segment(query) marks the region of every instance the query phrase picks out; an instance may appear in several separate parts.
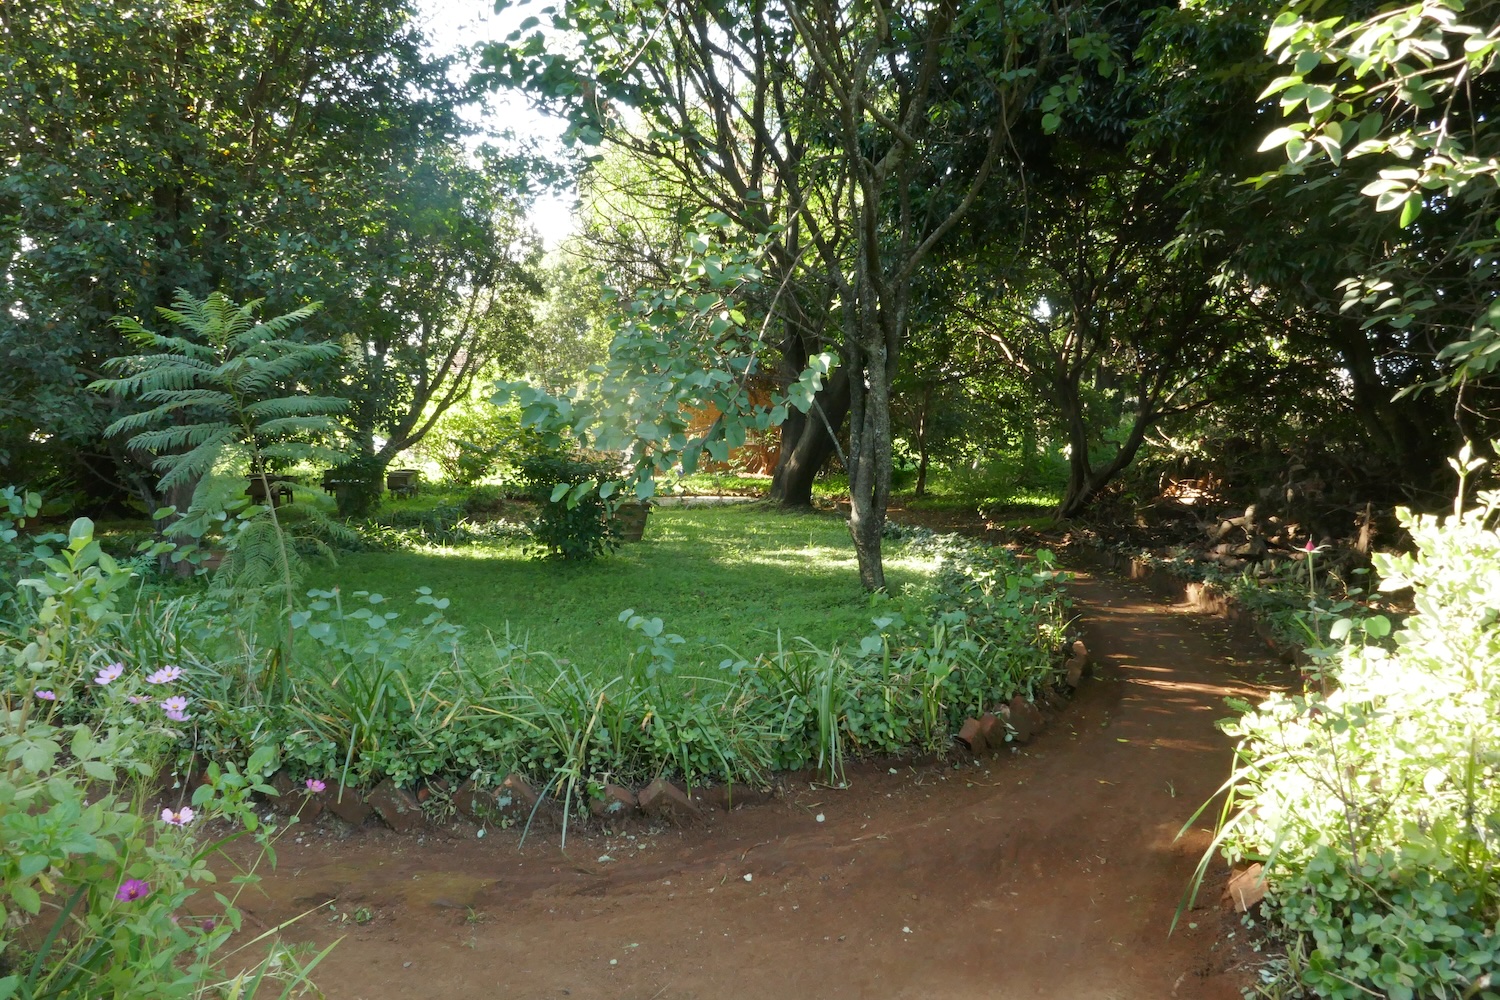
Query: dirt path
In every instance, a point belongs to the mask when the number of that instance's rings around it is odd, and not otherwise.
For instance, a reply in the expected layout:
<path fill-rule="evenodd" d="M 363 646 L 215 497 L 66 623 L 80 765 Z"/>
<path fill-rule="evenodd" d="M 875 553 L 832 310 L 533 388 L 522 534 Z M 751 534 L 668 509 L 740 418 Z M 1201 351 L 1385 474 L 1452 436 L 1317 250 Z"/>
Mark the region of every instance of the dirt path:
<path fill-rule="evenodd" d="M 552 839 L 531 839 L 519 850 L 513 831 L 492 831 L 487 838 L 432 836 L 419 840 L 365 832 L 339 841 L 328 828 L 285 840 L 265 897 L 245 897 L 254 924 L 268 925 L 326 901 L 335 901 L 299 924 L 293 936 L 324 943 L 345 935 L 315 978 L 331 1000 L 603 997 L 635 1000 L 843 998 L 1162 1000 L 1171 997 L 1236 1000 L 1246 976 L 1223 937 L 1236 927 L 1217 907 L 1217 885 L 1169 940 L 1166 927 L 1208 835 L 1201 830 L 1174 842 L 1180 825 L 1228 773 L 1228 743 L 1213 727 L 1228 693 L 1252 696 L 1263 663 L 1220 622 L 1169 608 L 1133 585 L 1084 576 L 1075 585 L 1090 648 L 1103 662 L 1072 704 L 1025 750 L 957 769 L 941 765 L 855 771 L 848 791 L 805 787 L 779 802 L 737 810 L 706 827 L 625 838 L 570 838 L 567 858 Z M 349 919 L 362 906 L 374 918 L 361 926 Z"/>

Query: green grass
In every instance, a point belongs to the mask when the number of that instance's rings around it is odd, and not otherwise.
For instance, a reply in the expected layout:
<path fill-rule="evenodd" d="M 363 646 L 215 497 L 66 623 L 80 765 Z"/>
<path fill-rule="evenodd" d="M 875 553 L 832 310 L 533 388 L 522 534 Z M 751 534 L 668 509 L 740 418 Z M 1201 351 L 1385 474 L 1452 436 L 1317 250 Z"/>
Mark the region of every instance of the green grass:
<path fill-rule="evenodd" d="M 506 636 L 572 661 L 588 671 L 610 672 L 645 640 L 617 620 L 624 609 L 664 620 L 666 629 L 688 640 L 678 650 L 679 670 L 696 662 L 717 662 L 727 655 L 722 644 L 747 657 L 774 647 L 777 629 L 788 640 L 802 636 L 822 646 L 857 639 L 871 631 L 872 601 L 859 587 L 854 553 L 844 521 L 830 515 L 784 513 L 756 505 L 708 508 L 660 508 L 652 514 L 645 540 L 592 563 L 574 564 L 530 559 L 517 544 L 504 543 L 412 552 L 347 554 L 308 580 L 312 588 L 373 591 L 402 602 L 423 586 L 450 600 L 447 617 L 468 629 L 470 647 Z M 892 594 L 907 588 L 924 589 L 936 570 L 935 560 L 886 544 L 886 570 Z M 402 619 L 419 619 L 413 608 Z"/>

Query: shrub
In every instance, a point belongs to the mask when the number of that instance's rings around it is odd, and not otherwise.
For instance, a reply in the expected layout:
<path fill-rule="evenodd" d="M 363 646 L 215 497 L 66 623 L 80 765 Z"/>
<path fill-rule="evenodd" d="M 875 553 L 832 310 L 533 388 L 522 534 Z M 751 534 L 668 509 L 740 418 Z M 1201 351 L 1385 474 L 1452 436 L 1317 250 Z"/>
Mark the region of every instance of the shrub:
<path fill-rule="evenodd" d="M 525 456 L 519 463 L 519 477 L 529 497 L 537 502 L 540 510 L 532 528 L 538 554 L 572 560 L 588 560 L 619 548 L 619 539 L 608 509 L 607 496 L 601 496 L 601 486 L 618 474 L 612 463 L 587 458 L 575 453 L 542 451 Z"/>
<path fill-rule="evenodd" d="M 519 414 L 514 407 L 494 407 L 486 401 L 468 400 L 448 409 L 423 445 L 439 467 L 445 480 L 452 485 L 467 486 L 477 484 L 506 464 L 517 438 L 521 436 Z"/>
<path fill-rule="evenodd" d="M 479 485 L 472 488 L 464 501 L 464 512 L 471 517 L 494 513 L 503 509 L 506 497 L 504 489 L 495 485 Z"/>
<path fill-rule="evenodd" d="M 1500 536 L 1493 527 L 1500 493 L 1486 493 L 1475 508 L 1444 517 L 1400 515 L 1416 547 L 1416 555 L 1375 557 L 1384 590 L 1413 588 L 1416 611 L 1394 635 L 1394 649 L 1363 641 L 1360 629 L 1347 619 L 1331 632 L 1346 643 L 1335 659 L 1335 691 L 1275 697 L 1227 727 L 1240 741 L 1229 819 L 1220 833 L 1229 860 L 1263 860 L 1269 877 L 1268 911 L 1283 929 L 1301 938 L 1307 958 L 1300 980 L 1322 997 L 1500 997 L 1479 980 L 1500 965 L 1500 701 Z"/>
<path fill-rule="evenodd" d="M 207 863 L 220 844 L 201 841 L 204 826 L 229 822 L 261 834 L 249 798 L 268 762 L 269 749 L 244 769 L 214 763 L 187 808 L 165 821 L 144 818 L 142 789 L 155 786 L 157 773 L 190 745 L 188 732 L 204 723 L 193 688 L 202 665 L 192 659 L 222 616 L 223 606 L 197 597 L 164 598 L 129 592 L 136 575 L 101 550 L 87 519 L 78 519 L 55 551 L 50 542 L 34 544 L 31 576 L 20 582 L 14 618 L 0 634 L 0 850 L 0 997 L 201 997 L 214 992 L 219 953 L 240 920 L 230 895 L 203 900 L 198 886 L 212 880 Z M 237 980 L 239 995 L 252 996 L 273 964 L 291 974 L 288 991 L 306 974 L 280 955 Z M 254 685 L 239 685 L 243 697 Z"/>
<path fill-rule="evenodd" d="M 338 515 L 345 518 L 359 518 L 367 516 L 379 503 L 384 493 L 384 466 L 375 456 L 356 456 L 329 470 L 329 479 L 338 484 L 335 491 Z"/>

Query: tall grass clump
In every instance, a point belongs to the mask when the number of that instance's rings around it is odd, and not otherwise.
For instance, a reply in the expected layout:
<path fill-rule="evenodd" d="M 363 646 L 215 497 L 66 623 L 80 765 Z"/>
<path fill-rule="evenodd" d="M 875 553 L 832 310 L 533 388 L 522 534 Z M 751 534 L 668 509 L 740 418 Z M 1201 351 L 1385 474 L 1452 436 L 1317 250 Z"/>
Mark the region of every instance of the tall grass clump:
<path fill-rule="evenodd" d="M 1400 515 L 1416 549 L 1412 555 L 1374 557 L 1384 591 L 1411 589 L 1416 612 L 1394 631 L 1394 645 L 1368 642 L 1352 623 L 1333 631 L 1347 642 L 1332 663 L 1330 692 L 1275 697 L 1228 725 L 1240 742 L 1221 841 L 1230 862 L 1262 861 L 1268 878 L 1267 914 L 1291 940 L 1301 986 L 1323 997 L 1500 998 L 1494 971 L 1500 967 L 1500 537 L 1495 528 L 1500 492 L 1484 492 L 1465 510 L 1462 487 L 1452 516 Z M 1458 465 L 1462 477 L 1478 466 L 1466 452 Z"/>

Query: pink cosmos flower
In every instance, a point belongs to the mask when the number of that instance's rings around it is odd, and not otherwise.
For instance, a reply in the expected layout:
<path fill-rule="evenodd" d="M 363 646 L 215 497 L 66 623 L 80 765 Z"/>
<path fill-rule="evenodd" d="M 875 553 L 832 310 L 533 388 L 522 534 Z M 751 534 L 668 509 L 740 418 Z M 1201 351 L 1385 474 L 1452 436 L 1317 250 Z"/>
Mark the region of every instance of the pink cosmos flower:
<path fill-rule="evenodd" d="M 194 820 L 195 814 L 191 807 L 185 805 L 175 813 L 169 809 L 163 809 L 161 816 L 162 821 L 174 826 L 186 826 Z"/>
<path fill-rule="evenodd" d="M 102 669 L 94 678 L 95 683 L 101 686 L 106 686 L 121 676 L 124 671 L 124 667 L 123 663 L 117 662 L 109 665 Z"/>
<path fill-rule="evenodd" d="M 35 692 L 35 697 L 41 700 L 48 701 L 57 701 L 57 696 L 54 691 L 45 689 L 40 689 Z"/>
<path fill-rule="evenodd" d="M 178 711 L 169 710 L 165 712 L 166 719 L 176 722 L 184 722 L 189 721 L 190 717 L 186 714 Z"/>
<path fill-rule="evenodd" d="M 305 784 L 306 788 L 311 792 L 316 793 L 321 793 L 325 791 L 326 787 L 324 782 L 315 778 L 307 778 Z"/>
<path fill-rule="evenodd" d="M 167 666 L 159 669 L 147 676 L 146 680 L 148 684 L 157 685 L 169 683 L 175 681 L 181 677 L 182 671 L 178 666 Z"/>
<path fill-rule="evenodd" d="M 179 722 L 187 721 L 189 717 L 185 713 L 187 705 L 187 699 L 182 696 L 174 696 L 162 699 L 160 703 L 168 719 Z"/>
<path fill-rule="evenodd" d="M 116 899 L 123 902 L 134 901 L 149 895 L 151 891 L 150 886 L 147 882 L 132 878 L 124 881 L 119 887 L 115 895 Z"/>
<path fill-rule="evenodd" d="M 140 695 L 132 695 L 127 697 L 127 699 L 131 704 L 140 705 L 150 703 L 152 699 L 148 696 Z"/>

